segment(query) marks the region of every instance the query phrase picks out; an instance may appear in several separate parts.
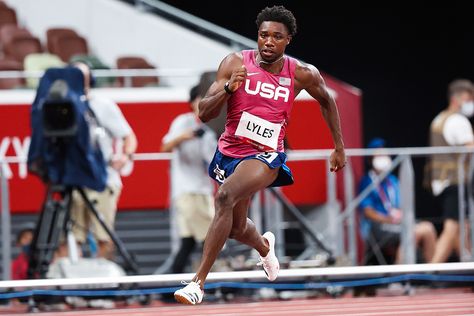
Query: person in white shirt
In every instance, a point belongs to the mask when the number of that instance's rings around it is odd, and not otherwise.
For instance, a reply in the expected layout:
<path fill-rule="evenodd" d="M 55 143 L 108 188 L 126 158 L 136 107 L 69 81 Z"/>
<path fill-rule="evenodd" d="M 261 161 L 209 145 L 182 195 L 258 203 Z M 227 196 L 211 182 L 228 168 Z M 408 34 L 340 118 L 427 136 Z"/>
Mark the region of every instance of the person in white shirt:
<path fill-rule="evenodd" d="M 458 182 L 458 154 L 445 154 L 443 155 L 433 155 L 429 161 L 430 179 L 431 190 L 436 200 L 436 204 L 442 208 L 443 218 L 443 228 L 437 242 L 432 260 L 433 263 L 445 262 L 449 257 L 453 251 L 460 253 L 459 231 L 459 224 L 458 219 L 459 215 Z M 436 116 L 432 122 L 430 128 L 430 146 L 468 146 L 474 148 L 474 136 L 472 126 L 468 118 L 474 116 L 474 86 L 471 81 L 464 79 L 459 79 L 450 83 L 448 90 L 449 106 Z M 465 180 L 466 182 L 462 185 L 467 185 L 469 176 L 466 173 Z"/>
<path fill-rule="evenodd" d="M 138 145 L 136 136 L 117 104 L 109 99 L 96 97 L 90 94 L 92 75 L 88 64 L 76 61 L 73 65 L 82 71 L 84 75 L 84 90 L 90 106 L 101 127 L 98 139 L 101 150 L 105 160 L 108 164 L 107 169 L 107 185 L 104 191 L 100 192 L 89 189 L 85 189 L 88 199 L 93 202 L 97 210 L 101 215 L 105 223 L 110 230 L 114 230 L 115 220 L 119 198 L 122 190 L 122 184 L 120 170 L 130 163 Z M 98 257 L 109 259 L 113 259 L 115 249 L 113 240 L 88 208 L 78 192 L 74 192 L 71 210 L 71 218 L 75 224 L 72 230 L 78 243 L 83 245 L 86 241 L 89 229 L 98 243 Z M 113 145 L 119 141 L 124 142 L 120 152 L 115 152 L 117 148 Z"/>
<path fill-rule="evenodd" d="M 208 174 L 208 166 L 213 157 L 217 143 L 217 138 L 213 130 L 201 122 L 198 116 L 198 105 L 201 98 L 198 92 L 198 85 L 190 89 L 190 106 L 192 111 L 178 116 L 173 121 L 167 134 L 163 137 L 161 151 L 173 153 L 170 176 L 171 180 L 171 198 L 176 210 L 176 215 L 181 244 L 172 264 L 172 273 L 183 273 L 197 242 L 203 242 L 205 238 L 210 224 L 214 216 L 214 184 Z"/>

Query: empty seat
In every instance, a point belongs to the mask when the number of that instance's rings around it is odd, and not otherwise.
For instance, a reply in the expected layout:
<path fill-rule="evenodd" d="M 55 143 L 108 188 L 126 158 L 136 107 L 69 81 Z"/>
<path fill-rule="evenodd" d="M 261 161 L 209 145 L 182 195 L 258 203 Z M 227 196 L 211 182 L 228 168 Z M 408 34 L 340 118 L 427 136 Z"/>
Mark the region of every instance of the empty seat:
<path fill-rule="evenodd" d="M 137 56 L 124 56 L 117 59 L 117 69 L 156 69 L 156 67 L 148 62 L 145 58 Z M 131 77 L 131 83 L 132 87 L 155 86 L 159 84 L 159 78 L 155 76 L 149 76 L 145 77 Z M 122 77 L 118 79 L 122 87 L 124 84 L 124 78 Z"/>
<path fill-rule="evenodd" d="M 32 36 L 32 35 L 29 30 L 23 27 L 21 27 L 15 24 L 6 24 L 0 27 L 0 42 L 3 47 L 13 39 L 14 37 L 19 36 Z"/>
<path fill-rule="evenodd" d="M 107 70 L 111 68 L 96 56 L 92 55 L 73 55 L 69 61 L 69 63 L 82 62 L 88 65 L 90 69 L 95 70 Z M 116 82 L 116 77 L 96 77 L 95 84 L 96 87 L 110 87 L 115 86 Z"/>
<path fill-rule="evenodd" d="M 41 43 L 38 38 L 30 35 L 19 35 L 12 38 L 10 42 L 8 42 L 4 48 L 4 52 L 7 57 L 18 61 L 21 63 L 23 63 L 25 57 L 30 54 L 43 52 Z"/>
<path fill-rule="evenodd" d="M 75 30 L 71 28 L 61 27 L 54 27 L 56 28 L 51 28 L 47 29 L 46 33 L 47 49 L 49 52 L 55 54 L 54 47 L 54 42 L 57 37 L 63 35 L 78 36 L 78 35 Z"/>
<path fill-rule="evenodd" d="M 83 37 L 75 35 L 71 35 L 63 34 L 65 35 L 60 35 L 55 38 L 52 44 L 53 48 L 54 54 L 58 55 L 64 62 L 68 62 L 72 56 L 81 54 L 82 55 L 88 55 L 89 52 L 87 42 Z"/>
<path fill-rule="evenodd" d="M 13 24 L 17 25 L 17 18 L 15 10 L 11 8 L 7 7 L 0 7 L 0 27 L 7 24 Z"/>
<path fill-rule="evenodd" d="M 22 78 L 0 78 L 0 89 L 6 89 L 23 88 L 25 85 L 25 80 Z M 22 64 L 19 62 L 15 60 L 4 59 L 0 59 L 0 73 L 2 73 L 2 71 L 22 71 L 23 69 Z"/>
<path fill-rule="evenodd" d="M 56 55 L 48 53 L 34 53 L 26 56 L 24 60 L 23 67 L 25 71 L 44 71 L 49 68 L 56 67 L 62 67 L 66 64 Z M 39 82 L 39 78 L 26 78 L 26 86 L 29 88 L 36 89 Z"/>

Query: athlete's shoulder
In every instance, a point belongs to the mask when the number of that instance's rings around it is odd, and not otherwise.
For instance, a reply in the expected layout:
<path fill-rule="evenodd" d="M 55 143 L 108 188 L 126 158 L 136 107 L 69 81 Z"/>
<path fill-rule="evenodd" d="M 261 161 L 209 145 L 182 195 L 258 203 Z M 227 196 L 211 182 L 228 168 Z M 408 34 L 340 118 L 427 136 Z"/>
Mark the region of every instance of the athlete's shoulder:
<path fill-rule="evenodd" d="M 299 60 L 296 60 L 295 75 L 306 76 L 310 77 L 312 76 L 316 76 L 320 75 L 320 73 L 318 69 L 313 65 L 308 63 L 305 63 Z"/>
<path fill-rule="evenodd" d="M 223 63 L 230 64 L 243 64 L 244 57 L 243 56 L 243 52 L 241 51 L 237 51 L 239 52 L 233 52 L 229 54 L 223 59 Z"/>
<path fill-rule="evenodd" d="M 309 85 L 315 84 L 316 83 L 318 84 L 322 82 L 322 78 L 320 73 L 319 71 L 314 65 L 297 60 L 296 62 L 295 73 L 295 80 L 302 85 L 303 88 Z"/>
<path fill-rule="evenodd" d="M 242 52 L 232 52 L 224 57 L 219 66 L 218 72 L 218 76 L 219 78 L 219 74 L 229 77 L 233 70 L 242 66 L 244 62 Z"/>

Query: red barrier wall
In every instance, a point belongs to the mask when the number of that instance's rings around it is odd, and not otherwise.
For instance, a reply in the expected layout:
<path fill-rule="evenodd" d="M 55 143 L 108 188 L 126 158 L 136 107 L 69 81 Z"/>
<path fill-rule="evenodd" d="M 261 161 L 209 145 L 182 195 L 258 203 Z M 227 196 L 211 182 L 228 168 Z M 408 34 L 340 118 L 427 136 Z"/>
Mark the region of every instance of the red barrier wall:
<path fill-rule="evenodd" d="M 186 102 L 187 94 L 181 89 L 181 97 L 166 98 L 150 95 L 149 99 L 136 89 L 125 98 L 121 97 L 115 98 L 138 137 L 139 143 L 138 152 L 145 153 L 158 152 L 163 137 L 174 117 L 189 110 Z M 169 191 L 168 161 L 140 161 L 135 163 L 133 174 L 123 178 L 124 188 L 119 205 L 121 209 L 167 208 Z M 332 140 L 328 129 L 325 124 L 316 101 L 302 97 L 295 102 L 288 130 L 288 140 L 292 149 L 332 148 Z M 4 96 L 0 100 L 0 156 L 15 156 L 26 154 L 27 140 L 30 133 L 29 120 L 29 102 L 19 101 L 17 97 L 14 102 L 9 102 L 8 97 Z M 294 162 L 289 163 L 295 178 L 295 184 L 283 190 L 295 204 L 319 204 L 326 200 L 326 172 L 324 162 L 307 161 Z M 335 93 L 339 108 L 346 147 L 361 148 L 361 97 L 359 91 L 325 75 L 328 85 Z M 28 212 L 40 210 L 44 192 L 44 186 L 37 178 L 25 173 L 25 165 L 9 164 L 7 168 L 12 172 L 9 182 L 11 208 L 13 212 Z M 361 164 L 355 163 L 356 175 L 360 173 Z M 31 93 L 26 99 L 32 99 Z M 137 102 L 132 96 L 136 96 Z"/>

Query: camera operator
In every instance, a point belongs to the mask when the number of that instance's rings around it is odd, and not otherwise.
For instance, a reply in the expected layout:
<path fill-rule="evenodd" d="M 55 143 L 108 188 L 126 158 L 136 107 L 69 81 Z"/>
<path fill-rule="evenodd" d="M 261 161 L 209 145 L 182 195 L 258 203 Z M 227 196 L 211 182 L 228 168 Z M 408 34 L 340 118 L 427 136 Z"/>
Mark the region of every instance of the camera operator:
<path fill-rule="evenodd" d="M 171 198 L 175 209 L 179 233 L 181 240 L 180 248 L 173 261 L 172 268 L 172 273 L 182 273 L 197 242 L 203 242 L 210 224 L 214 216 L 214 207 L 213 198 L 214 186 L 207 173 L 207 167 L 212 159 L 217 142 L 215 133 L 198 119 L 198 106 L 200 98 L 197 85 L 190 90 L 190 105 L 192 112 L 181 114 L 174 119 L 167 134 L 163 137 L 161 151 L 166 152 L 173 152 L 171 163 Z"/>
<path fill-rule="evenodd" d="M 100 192 L 85 188 L 85 191 L 90 201 L 95 204 L 96 209 L 103 217 L 105 224 L 113 231 L 118 201 L 122 187 L 122 183 L 119 171 L 127 164 L 131 162 L 137 147 L 137 140 L 133 131 L 115 102 L 104 98 L 98 98 L 90 95 L 90 89 L 93 78 L 89 66 L 81 62 L 77 62 L 72 65 L 82 71 L 84 78 L 84 93 L 94 114 L 101 128 L 101 132 L 98 137 L 100 148 L 105 160 L 108 164 L 107 169 L 107 176 L 106 189 Z M 112 259 L 114 251 L 114 245 L 110 237 L 91 212 L 89 212 L 83 200 L 78 193 L 74 191 L 71 209 L 71 218 L 73 221 L 73 232 L 77 242 L 82 245 L 86 240 L 89 229 L 98 243 L 97 256 L 108 259 Z M 120 140 L 124 141 L 123 142 L 122 152 L 114 153 L 115 143 Z"/>

